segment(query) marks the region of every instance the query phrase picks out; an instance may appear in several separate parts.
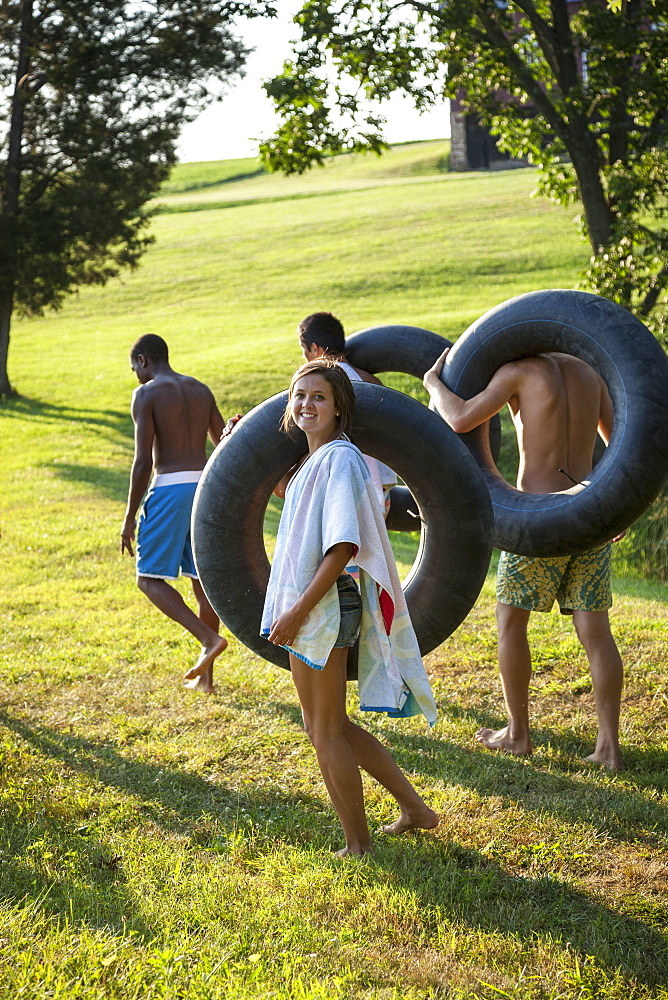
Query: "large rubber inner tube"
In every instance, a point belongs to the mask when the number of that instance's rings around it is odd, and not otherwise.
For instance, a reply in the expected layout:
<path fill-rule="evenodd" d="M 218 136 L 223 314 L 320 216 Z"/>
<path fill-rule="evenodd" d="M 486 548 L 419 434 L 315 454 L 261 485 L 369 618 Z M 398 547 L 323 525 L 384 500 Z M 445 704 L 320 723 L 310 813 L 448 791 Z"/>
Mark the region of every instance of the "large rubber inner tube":
<path fill-rule="evenodd" d="M 430 330 L 409 325 L 395 324 L 367 328 L 353 334 L 346 339 L 346 356 L 351 365 L 374 374 L 388 372 L 396 372 L 410 375 L 422 381 L 425 374 L 447 347 L 452 347 L 452 342 Z M 417 504 L 407 487 L 397 486 L 390 492 L 391 504 L 386 524 L 390 530 L 405 531 L 415 530 L 419 523 L 416 519 Z M 501 421 L 497 415 L 490 423 L 490 445 L 494 462 L 498 459 L 501 440 Z"/>
<path fill-rule="evenodd" d="M 388 530 L 410 532 L 420 530 L 420 516 L 417 502 L 408 488 L 404 486 L 395 486 L 390 491 L 390 508 L 385 520 Z"/>
<path fill-rule="evenodd" d="M 452 342 L 434 332 L 421 328 L 405 325 L 396 324 L 367 328 L 353 334 L 346 339 L 346 357 L 350 364 L 373 374 L 381 372 L 397 372 L 411 375 L 422 381 L 424 375 L 446 348 L 452 346 Z"/>
<path fill-rule="evenodd" d="M 613 402 L 614 424 L 610 444 L 591 474 L 588 486 L 579 485 L 559 493 L 538 495 L 521 492 L 506 483 L 497 471 L 482 428 L 462 436 L 483 471 L 492 498 L 495 526 L 495 546 L 529 556 L 556 556 L 581 552 L 607 541 L 630 526 L 658 494 L 668 474 L 668 360 L 650 331 L 628 311 L 604 298 L 583 291 L 547 290 L 518 296 L 489 311 L 462 335 L 447 358 L 442 375 L 445 385 L 464 398 L 471 398 L 485 387 L 496 370 L 506 362 L 544 352 L 560 352 L 577 356 L 594 368 L 605 380 Z"/>
<path fill-rule="evenodd" d="M 491 556 L 493 515 L 488 493 L 478 467 L 464 445 L 439 417 L 415 400 L 389 388 L 356 382 L 354 441 L 364 451 L 393 466 L 409 486 L 418 503 L 423 524 L 417 559 L 403 587 L 422 654 L 431 651 L 453 632 L 468 614 L 482 587 Z M 226 627 L 256 654 L 288 669 L 288 653 L 258 635 L 270 568 L 263 539 L 263 523 L 267 504 L 276 483 L 307 449 L 304 436 L 294 442 L 279 430 L 279 421 L 286 404 L 287 392 L 270 398 L 245 416 L 211 456 L 198 486 L 193 509 L 193 545 L 198 572 L 208 599 Z"/>

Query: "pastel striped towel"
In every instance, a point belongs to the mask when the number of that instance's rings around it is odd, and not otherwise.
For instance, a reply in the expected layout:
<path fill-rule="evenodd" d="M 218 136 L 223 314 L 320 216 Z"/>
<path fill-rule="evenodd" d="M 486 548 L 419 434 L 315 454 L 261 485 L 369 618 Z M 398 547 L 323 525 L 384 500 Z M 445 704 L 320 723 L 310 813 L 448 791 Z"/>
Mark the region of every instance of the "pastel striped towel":
<path fill-rule="evenodd" d="M 396 718 L 423 713 L 431 726 L 436 722 L 437 711 L 401 586 L 380 505 L 362 453 L 350 441 L 336 440 L 317 449 L 294 475 L 287 488 L 263 612 L 261 634 L 267 637 L 273 622 L 284 611 L 289 609 L 308 585 L 329 548 L 341 541 L 355 545 L 362 605 L 358 674 L 361 710 L 386 712 Z M 316 669 L 323 669 L 336 640 L 341 619 L 335 584 L 308 616 L 289 651 Z"/>

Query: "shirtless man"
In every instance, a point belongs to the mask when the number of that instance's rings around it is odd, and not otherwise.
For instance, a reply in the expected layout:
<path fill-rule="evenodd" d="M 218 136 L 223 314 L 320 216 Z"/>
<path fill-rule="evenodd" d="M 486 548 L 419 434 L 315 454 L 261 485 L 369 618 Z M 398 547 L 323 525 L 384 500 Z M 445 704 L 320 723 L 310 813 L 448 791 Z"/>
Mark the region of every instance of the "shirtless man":
<path fill-rule="evenodd" d="M 623 768 L 618 733 L 623 673 L 622 662 L 609 627 L 608 610 L 612 603 L 610 588 L 610 543 L 579 555 L 553 558 L 532 558 L 501 552 L 497 578 L 497 614 L 499 667 L 509 724 L 497 732 L 483 727 L 475 735 L 484 746 L 518 755 L 532 753 L 528 706 L 531 664 L 527 630 L 531 610 L 549 612 L 556 598 L 563 614 L 572 614 L 574 627 L 589 660 L 598 720 L 598 735 L 594 752 L 585 759 L 614 771 Z M 613 409 L 605 383 L 591 367 L 571 355 L 548 353 L 511 362 L 499 368 L 483 391 L 467 401 L 454 394 L 439 380 L 447 349 L 425 376 L 424 383 L 438 412 L 457 433 L 466 433 L 488 420 L 508 403 L 516 429 L 520 455 L 517 489 L 532 493 L 559 492 L 586 479 L 591 472 L 597 431 L 607 445 L 612 429 Z"/>
<path fill-rule="evenodd" d="M 228 644 L 218 633 L 219 620 L 207 599 L 197 576 L 190 539 L 190 517 L 197 482 L 206 463 L 206 434 L 217 445 L 225 424 L 209 388 L 194 378 L 177 373 L 169 365 L 167 343 L 158 335 L 148 334 L 136 341 L 130 352 L 130 364 L 140 384 L 133 393 L 131 411 L 135 429 L 135 447 L 125 517 L 121 533 L 121 551 L 133 556 L 137 511 L 144 497 L 137 536 L 137 583 L 139 588 L 163 613 L 183 626 L 201 643 L 202 649 L 195 666 L 185 674 L 185 685 L 210 693 L 213 689 L 213 663 Z M 179 572 L 191 578 L 198 607 L 198 616 L 189 608 L 178 591 L 165 580 L 178 578 Z M 149 487 L 152 469 L 155 476 Z"/>

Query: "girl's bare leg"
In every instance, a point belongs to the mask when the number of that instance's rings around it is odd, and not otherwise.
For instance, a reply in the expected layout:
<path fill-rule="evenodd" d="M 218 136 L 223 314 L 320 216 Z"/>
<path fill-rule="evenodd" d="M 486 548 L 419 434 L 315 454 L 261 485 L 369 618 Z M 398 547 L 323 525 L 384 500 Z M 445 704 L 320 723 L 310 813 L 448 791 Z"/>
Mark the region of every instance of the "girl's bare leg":
<path fill-rule="evenodd" d="M 399 818 L 391 824 L 382 826 L 383 832 L 397 835 L 412 829 L 434 829 L 439 823 L 439 815 L 429 808 L 400 769 L 386 748 L 369 732 L 347 720 L 346 736 L 353 750 L 358 765 L 382 785 L 396 799 L 401 811 Z"/>
<path fill-rule="evenodd" d="M 366 818 L 361 777 L 354 753 L 346 735 L 347 721 L 345 710 L 345 695 L 347 648 L 333 649 L 324 669 L 318 672 L 292 655 L 290 659 L 292 674 L 301 704 L 307 733 L 315 749 L 320 769 L 328 792 L 344 831 L 346 846 L 340 855 L 369 853 L 373 848 Z"/>
<path fill-rule="evenodd" d="M 346 835 L 346 853 L 365 853 L 372 848 L 364 808 L 362 785 L 359 771 L 361 767 L 387 789 L 400 806 L 401 814 L 395 822 L 383 827 L 383 832 L 399 834 L 411 829 L 432 829 L 438 825 L 439 816 L 425 804 L 386 749 L 374 736 L 348 719 L 346 711 L 346 671 L 347 649 L 334 649 L 324 670 L 319 672 L 291 656 L 292 672 L 301 702 L 307 731 L 315 747 L 323 778 Z M 351 818 L 343 821 L 352 808 Z M 362 850 L 356 849 L 359 844 L 365 844 Z M 352 834 L 349 840 L 347 822 Z M 321 695 L 326 687 L 327 697 Z"/>

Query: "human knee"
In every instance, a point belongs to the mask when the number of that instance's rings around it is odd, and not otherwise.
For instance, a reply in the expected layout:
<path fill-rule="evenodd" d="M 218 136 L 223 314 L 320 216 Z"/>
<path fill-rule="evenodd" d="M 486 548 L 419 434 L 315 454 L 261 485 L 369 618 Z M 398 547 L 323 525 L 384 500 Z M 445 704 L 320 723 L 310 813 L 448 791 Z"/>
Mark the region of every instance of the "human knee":
<path fill-rule="evenodd" d="M 611 631 L 607 612 L 575 612 L 573 616 L 573 623 L 578 638 L 585 649 L 597 646 L 606 643 L 614 643 Z"/>
<path fill-rule="evenodd" d="M 320 718 L 308 717 L 304 714 L 304 725 L 307 736 L 317 752 L 323 751 L 330 745 L 333 740 L 339 739 L 345 735 L 345 722 L 324 718 Z"/>
<path fill-rule="evenodd" d="M 500 638 L 508 635 L 525 634 L 529 619 L 530 612 L 522 608 L 497 602 L 496 609 L 496 614 L 497 630 Z"/>
<path fill-rule="evenodd" d="M 137 585 L 140 591 L 148 597 L 154 588 L 155 580 L 152 578 L 141 576 L 137 576 Z"/>

